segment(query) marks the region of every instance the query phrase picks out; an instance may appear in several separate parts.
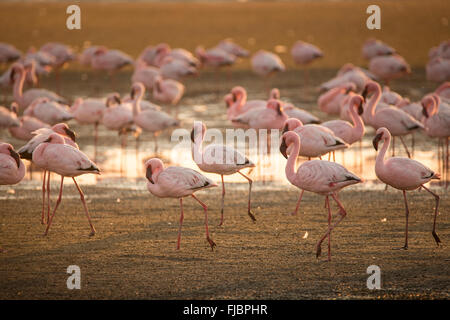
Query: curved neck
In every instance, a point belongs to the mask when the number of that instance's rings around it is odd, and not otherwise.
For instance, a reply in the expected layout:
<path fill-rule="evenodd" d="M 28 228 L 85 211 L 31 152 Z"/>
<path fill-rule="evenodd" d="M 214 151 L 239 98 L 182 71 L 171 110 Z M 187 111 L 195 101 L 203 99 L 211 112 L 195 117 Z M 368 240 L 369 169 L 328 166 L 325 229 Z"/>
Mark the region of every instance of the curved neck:
<path fill-rule="evenodd" d="M 247 100 L 247 95 L 245 91 L 244 90 L 241 94 L 240 98 L 239 98 L 235 104 L 235 105 L 238 110 L 242 108 L 245 104 Z"/>
<path fill-rule="evenodd" d="M 354 135 L 360 135 L 362 136 L 364 134 L 365 128 L 363 121 L 356 111 L 356 107 L 354 104 L 350 109 L 350 116 L 352 120 L 353 124 L 353 130 Z"/>
<path fill-rule="evenodd" d="M 19 79 L 15 78 L 13 90 L 13 96 L 15 101 L 20 105 L 24 104 L 23 103 L 22 98 L 23 100 L 23 86 L 25 78 L 25 74 L 24 72 L 20 72 L 20 76 Z"/>
<path fill-rule="evenodd" d="M 138 115 L 141 111 L 140 103 L 143 96 L 143 93 L 141 92 L 140 91 L 138 95 L 133 101 L 133 117 L 139 116 Z"/>
<path fill-rule="evenodd" d="M 369 105 L 368 107 L 370 116 L 374 116 L 375 114 L 375 109 L 381 97 L 381 91 L 379 87 L 378 86 L 373 96 L 369 101 Z"/>
<path fill-rule="evenodd" d="M 390 145 L 391 138 L 389 135 L 388 137 L 384 139 L 382 148 L 381 149 L 378 153 L 376 157 L 376 161 L 375 166 L 376 170 L 380 170 L 380 169 L 384 168 L 384 159 L 387 151 Z"/>
<path fill-rule="evenodd" d="M 204 138 L 203 134 L 201 134 L 194 138 L 194 143 L 191 143 L 191 151 L 194 162 L 198 165 L 203 163 L 203 155 L 202 146 Z"/>
<path fill-rule="evenodd" d="M 285 169 L 285 173 L 288 180 L 292 183 L 294 182 L 296 174 L 295 175 L 295 170 L 296 160 L 298 156 L 300 149 L 300 141 L 301 140 L 297 139 L 294 141 L 294 145 L 289 155 Z"/>

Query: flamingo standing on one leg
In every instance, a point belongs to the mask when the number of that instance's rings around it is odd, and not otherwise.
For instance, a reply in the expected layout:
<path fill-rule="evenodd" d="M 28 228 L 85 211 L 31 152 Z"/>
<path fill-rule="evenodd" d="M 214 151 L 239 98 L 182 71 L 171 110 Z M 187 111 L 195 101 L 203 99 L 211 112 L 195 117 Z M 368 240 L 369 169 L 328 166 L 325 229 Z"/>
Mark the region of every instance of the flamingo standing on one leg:
<path fill-rule="evenodd" d="M 391 135 L 388 129 L 383 127 L 376 130 L 376 135 L 373 141 L 374 147 L 377 151 L 380 140 L 383 140 L 383 146 L 376 158 L 375 171 L 378 178 L 383 182 L 399 190 L 402 190 L 404 198 L 406 213 L 405 243 L 402 249 L 408 249 L 408 226 L 409 210 L 405 191 L 417 189 L 421 187 L 423 188 L 435 197 L 436 203 L 432 234 L 438 246 L 441 242 L 436 232 L 436 220 L 439 208 L 439 196 L 423 185 L 433 179 L 439 179 L 440 175 L 434 172 L 417 161 L 412 159 L 401 157 L 393 157 L 385 160 L 385 156 L 391 140 Z"/>
<path fill-rule="evenodd" d="M 64 177 L 71 177 L 80 194 L 80 198 L 83 204 L 84 210 L 90 225 L 91 231 L 90 236 L 94 236 L 96 232 L 91 220 L 85 200 L 84 194 L 74 178 L 80 175 L 89 173 L 100 174 L 100 171 L 96 165 L 81 151 L 69 145 L 65 144 L 64 139 L 60 134 L 52 133 L 49 138 L 39 145 L 35 150 L 32 158 L 34 163 L 45 170 L 57 173 L 61 176 L 61 181 L 58 199 L 48 222 L 44 235 L 47 235 L 57 209 L 61 201 L 62 196 Z"/>
<path fill-rule="evenodd" d="M 304 74 L 305 84 L 307 84 L 309 79 L 309 73 L 306 67 L 314 61 L 318 59 L 323 57 L 323 52 L 316 46 L 312 44 L 298 40 L 293 46 L 291 50 L 291 54 L 293 58 L 295 63 L 300 65 L 305 66 L 305 70 Z"/>
<path fill-rule="evenodd" d="M 301 189 L 320 194 L 325 196 L 326 206 L 328 210 L 328 230 L 319 240 L 316 245 L 316 257 L 319 257 L 321 253 L 321 245 L 324 239 L 328 236 L 328 261 L 331 261 L 331 242 L 330 237 L 331 232 L 341 221 L 347 214 L 342 204 L 336 194 L 343 188 L 350 185 L 363 182 L 361 178 L 350 172 L 346 168 L 339 164 L 323 160 L 312 160 L 302 163 L 298 169 L 295 168 L 297 156 L 301 149 L 301 143 L 300 138 L 295 132 L 287 132 L 283 134 L 280 150 L 284 157 L 288 159 L 285 170 L 287 178 L 291 184 Z M 338 220 L 331 226 L 332 220 L 331 209 L 329 202 L 329 196 L 333 197 L 339 208 L 337 215 L 339 216 Z"/>
<path fill-rule="evenodd" d="M 19 155 L 10 144 L 4 143 L 0 143 L 0 185 L 11 185 L 19 183 L 23 179 L 25 175 L 25 167 L 21 160 Z M 1 248 L 0 249 L 0 253 L 5 251 Z"/>
<path fill-rule="evenodd" d="M 196 171 L 188 168 L 171 166 L 172 167 L 165 168 L 161 160 L 157 158 L 153 158 L 146 161 L 145 165 L 146 169 L 147 187 L 150 193 L 161 198 L 167 198 L 167 197 L 180 199 L 180 209 L 181 213 L 180 218 L 180 223 L 177 241 L 177 250 L 180 250 L 181 236 L 181 230 L 184 217 L 183 206 L 183 197 L 191 196 L 200 203 L 204 210 L 205 216 L 206 239 L 213 250 L 216 245 L 209 235 L 208 223 L 207 206 L 193 194 L 197 191 L 203 189 L 218 186 L 214 182 Z"/>
<path fill-rule="evenodd" d="M 271 52 L 269 52 L 264 50 L 260 50 L 254 54 L 251 59 L 251 63 L 253 71 L 260 76 L 264 77 L 266 86 L 266 90 L 269 91 L 268 77 L 275 73 L 280 72 L 285 72 L 286 68 L 283 62 L 279 56 Z"/>
<path fill-rule="evenodd" d="M 221 218 L 219 226 L 223 225 L 224 217 L 224 202 L 225 192 L 224 175 L 229 175 L 238 173 L 248 181 L 249 185 L 248 208 L 248 214 L 253 221 L 257 221 L 251 210 L 251 192 L 253 180 L 239 170 L 246 168 L 252 168 L 256 165 L 241 153 L 232 147 L 221 144 L 211 144 L 203 149 L 202 145 L 206 132 L 206 126 L 201 122 L 195 122 L 191 133 L 192 147 L 192 156 L 194 161 L 201 170 L 205 172 L 209 172 L 221 175 L 222 187 Z"/>

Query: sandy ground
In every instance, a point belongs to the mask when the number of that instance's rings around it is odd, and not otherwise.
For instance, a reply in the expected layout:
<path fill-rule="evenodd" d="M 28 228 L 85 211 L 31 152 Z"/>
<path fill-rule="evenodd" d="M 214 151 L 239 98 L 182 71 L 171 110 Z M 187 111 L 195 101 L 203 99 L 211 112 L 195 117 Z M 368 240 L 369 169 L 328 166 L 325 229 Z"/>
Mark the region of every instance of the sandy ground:
<path fill-rule="evenodd" d="M 323 256 L 316 260 L 314 247 L 317 240 L 326 229 L 327 219 L 322 197 L 306 192 L 299 216 L 288 216 L 294 205 L 298 193 L 294 187 L 279 189 L 257 184 L 254 194 L 254 205 L 257 222 L 253 223 L 246 214 L 245 201 L 246 185 L 228 185 L 224 227 L 218 227 L 220 189 L 197 193 L 210 207 L 210 232 L 218 247 L 212 253 L 204 237 L 203 212 L 193 199 L 185 201 L 185 220 L 183 228 L 181 250 L 175 250 L 179 213 L 178 200 L 163 200 L 152 197 L 144 190 L 137 191 L 85 188 L 86 194 L 109 195 L 88 201 L 97 233 L 94 237 L 89 238 L 89 229 L 74 187 L 66 187 L 66 194 L 74 197 L 64 199 L 48 236 L 42 236 L 45 227 L 39 223 L 40 211 L 39 191 L 17 191 L 15 197 L 24 197 L 28 200 L 2 200 L 0 244 L 8 251 L 0 255 L 0 298 L 5 299 L 267 299 L 370 299 L 374 298 L 419 299 L 449 298 L 449 270 L 450 252 L 447 241 L 450 237 L 448 211 L 450 200 L 447 193 L 441 200 L 441 214 L 438 218 L 438 232 L 444 245 L 437 248 L 431 235 L 433 200 L 425 191 L 409 193 L 411 211 L 410 222 L 410 250 L 392 250 L 403 245 L 404 211 L 401 193 L 390 189 L 386 192 L 376 191 L 347 191 L 340 194 L 349 214 L 332 234 L 332 262 L 326 262 L 327 244 L 323 245 Z M 366 286 L 366 268 L 371 265 L 379 265 L 382 273 L 382 291 L 369 291 Z M 82 277 L 82 290 L 71 290 L 66 289 L 66 268 L 70 265 L 80 265 Z M 142 186 L 146 181 L 141 180 L 136 183 Z"/>

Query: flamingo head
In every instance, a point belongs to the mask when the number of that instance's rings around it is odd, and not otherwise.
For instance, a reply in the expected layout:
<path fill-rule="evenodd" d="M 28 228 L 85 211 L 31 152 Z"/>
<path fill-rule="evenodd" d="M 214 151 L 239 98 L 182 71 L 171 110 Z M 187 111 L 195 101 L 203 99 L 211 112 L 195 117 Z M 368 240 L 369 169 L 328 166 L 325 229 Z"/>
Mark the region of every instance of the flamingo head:
<path fill-rule="evenodd" d="M 298 135 L 294 132 L 288 131 L 283 134 L 281 139 L 280 150 L 281 154 L 287 159 L 295 142 L 299 143 L 300 139 Z"/>
<path fill-rule="evenodd" d="M 364 100 L 363 96 L 357 95 L 353 95 L 350 101 L 352 106 L 353 106 L 358 109 L 357 110 L 358 115 L 362 115 L 364 110 L 363 108 L 363 104 L 365 100 Z"/>
<path fill-rule="evenodd" d="M 106 107 L 109 107 L 115 103 L 116 104 L 121 104 L 122 102 L 119 93 L 111 93 L 107 98 L 106 103 Z"/>
<path fill-rule="evenodd" d="M 0 153 L 9 155 L 14 159 L 16 163 L 18 168 L 20 167 L 20 157 L 19 155 L 10 144 L 6 143 L 1 143 L 0 146 Z"/>
<path fill-rule="evenodd" d="M 231 105 L 235 102 L 234 97 L 230 92 L 229 94 L 225 95 L 224 100 L 226 104 L 226 107 L 227 109 L 231 107 Z"/>
<path fill-rule="evenodd" d="M 422 110 L 423 115 L 427 118 L 431 117 L 436 111 L 434 110 L 438 109 L 436 107 L 438 102 L 436 96 L 433 94 L 429 94 L 422 98 L 421 103 L 423 109 Z"/>
<path fill-rule="evenodd" d="M 282 131 L 282 134 L 287 133 L 285 132 L 291 131 L 297 128 L 298 127 L 303 126 L 303 123 L 298 119 L 294 118 L 290 118 L 285 121 Z"/>
<path fill-rule="evenodd" d="M 159 158 L 152 158 L 148 160 L 147 160 L 145 164 L 146 172 L 146 177 L 148 181 L 152 184 L 154 184 L 159 174 L 164 168 L 164 166 L 162 162 Z"/>
<path fill-rule="evenodd" d="M 53 131 L 60 135 L 69 137 L 71 140 L 75 142 L 76 141 L 76 137 L 75 132 L 70 129 L 66 123 L 59 123 L 55 125 L 52 128 Z"/>
<path fill-rule="evenodd" d="M 375 149 L 376 150 L 378 150 L 378 145 L 380 141 L 380 140 L 384 139 L 383 140 L 387 139 L 390 135 L 390 132 L 384 127 L 380 127 L 376 132 L 376 134 L 372 142 Z"/>
<path fill-rule="evenodd" d="M 10 78 L 11 79 L 9 80 L 13 82 L 15 79 L 15 75 L 17 74 L 22 75 L 25 71 L 25 70 L 22 64 L 18 63 L 14 63 L 11 68 Z"/>
<path fill-rule="evenodd" d="M 63 136 L 57 133 L 51 133 L 48 138 L 44 141 L 44 143 L 57 144 L 65 144 Z"/>
<path fill-rule="evenodd" d="M 10 106 L 10 108 L 11 112 L 15 113 L 17 116 L 19 108 L 19 107 L 17 103 L 16 102 L 12 102 Z"/>
<path fill-rule="evenodd" d="M 200 121 L 195 121 L 191 133 L 190 137 L 192 142 L 195 143 L 196 139 L 201 135 L 202 140 L 203 139 L 206 133 L 206 127 L 204 123 Z"/>
<path fill-rule="evenodd" d="M 144 86 L 141 82 L 137 82 L 133 83 L 130 94 L 131 99 L 140 98 L 144 95 L 145 91 L 145 87 Z"/>
<path fill-rule="evenodd" d="M 240 86 L 235 86 L 231 91 L 232 96 L 233 94 L 233 101 L 235 102 L 241 97 L 246 97 L 246 92 L 245 88 L 244 88 Z"/>
<path fill-rule="evenodd" d="M 278 88 L 273 88 L 270 93 L 270 98 L 273 99 L 280 99 L 280 92 Z"/>
<path fill-rule="evenodd" d="M 367 82 L 361 95 L 365 99 L 363 100 L 367 100 L 367 98 L 368 94 L 376 92 L 381 92 L 381 86 L 376 82 L 371 80 L 367 81 Z"/>
<path fill-rule="evenodd" d="M 267 103 L 267 107 L 268 109 L 272 109 L 276 111 L 278 115 L 282 115 L 283 114 L 283 110 L 282 103 L 280 100 L 274 99 L 270 99 Z"/>

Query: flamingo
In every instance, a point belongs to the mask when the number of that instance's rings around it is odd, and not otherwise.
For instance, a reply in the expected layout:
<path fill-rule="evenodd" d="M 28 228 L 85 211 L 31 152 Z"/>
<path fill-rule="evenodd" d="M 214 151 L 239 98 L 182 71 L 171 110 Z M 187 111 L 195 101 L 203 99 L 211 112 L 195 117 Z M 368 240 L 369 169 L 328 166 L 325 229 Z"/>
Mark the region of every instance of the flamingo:
<path fill-rule="evenodd" d="M 145 86 L 141 83 L 138 82 L 133 84 L 132 88 L 131 95 L 130 95 L 133 100 L 132 106 L 133 108 L 133 119 L 135 124 L 140 128 L 145 131 L 153 133 L 155 140 L 155 153 L 157 153 L 157 137 L 160 132 L 171 127 L 175 127 L 179 125 L 179 121 L 171 117 L 165 112 L 151 109 L 143 111 L 141 108 L 140 104 L 145 92 Z"/>
<path fill-rule="evenodd" d="M 217 69 L 218 68 L 226 66 L 230 66 L 234 64 L 236 60 L 236 56 L 227 52 L 223 49 L 218 47 L 206 50 L 203 46 L 198 46 L 195 51 L 196 55 L 200 62 L 202 66 L 212 67 Z"/>
<path fill-rule="evenodd" d="M 168 50 L 170 51 L 164 50 L 160 51 L 156 56 L 155 61 L 156 59 L 156 65 L 160 67 L 160 63 L 162 63 L 165 57 L 169 57 L 174 59 L 179 60 L 184 62 L 190 66 L 196 68 L 200 65 L 200 61 L 189 51 L 185 49 L 181 48 L 176 48 L 172 49 Z"/>
<path fill-rule="evenodd" d="M 269 88 L 267 81 L 268 77 L 278 72 L 285 72 L 286 68 L 283 62 L 279 56 L 274 53 L 264 50 L 260 50 L 254 54 L 251 59 L 251 63 L 252 69 L 256 74 L 265 78 L 266 86 L 268 92 Z"/>
<path fill-rule="evenodd" d="M 406 194 L 406 191 L 417 189 L 421 187 L 423 188 L 435 197 L 436 202 L 432 233 L 438 247 L 441 242 L 436 232 L 436 220 L 439 208 L 439 196 L 423 185 L 434 179 L 440 179 L 440 175 L 436 173 L 419 162 L 412 159 L 401 157 L 393 157 L 385 160 L 385 156 L 390 144 L 391 138 L 391 134 L 387 128 L 382 127 L 377 129 L 375 138 L 373 140 L 373 147 L 378 151 L 378 145 L 381 139 L 384 145 L 377 155 L 376 159 L 375 170 L 377 177 L 383 182 L 403 192 L 406 214 L 405 243 L 402 249 L 408 249 L 408 225 L 409 211 Z"/>
<path fill-rule="evenodd" d="M 381 127 L 386 127 L 394 137 L 398 135 L 402 143 L 409 158 L 411 157 L 409 151 L 402 138 L 402 136 L 413 133 L 415 131 L 420 128 L 424 128 L 423 124 L 415 119 L 407 113 L 398 108 L 389 106 L 375 112 L 375 108 L 381 97 L 381 88 L 379 84 L 373 81 L 369 81 L 363 93 L 363 98 L 369 93 L 373 93 L 374 95 L 366 105 L 364 108 L 367 112 L 367 117 L 365 122 L 372 126 L 375 130 Z"/>
<path fill-rule="evenodd" d="M 25 110 L 23 114 L 27 116 L 32 116 L 40 120 L 45 123 L 52 125 L 62 122 L 68 121 L 74 118 L 70 111 L 67 105 L 63 105 L 55 101 L 51 101 L 48 97 L 39 97 L 34 100 Z"/>
<path fill-rule="evenodd" d="M 111 82 L 111 86 L 114 87 L 114 76 L 117 71 L 126 66 L 133 64 L 133 59 L 127 54 L 119 50 L 114 50 L 103 47 L 98 47 L 91 58 L 91 65 L 94 70 L 100 70 L 108 72 L 110 76 Z"/>
<path fill-rule="evenodd" d="M 402 77 L 407 74 L 411 74 L 411 69 L 409 65 L 404 58 L 399 55 L 395 54 L 394 55 L 384 56 L 378 56 L 371 59 L 369 65 L 369 70 L 378 78 L 384 80 L 387 85 L 392 79 L 396 79 Z"/>
<path fill-rule="evenodd" d="M 100 48 L 103 48 L 103 50 L 107 50 L 107 48 L 103 46 L 99 46 L 95 45 L 94 46 L 90 46 L 85 48 L 82 53 L 78 56 L 78 61 L 81 65 L 86 66 L 91 66 L 93 56 L 94 56 L 96 51 Z"/>
<path fill-rule="evenodd" d="M 312 124 L 304 125 L 297 119 L 287 119 L 284 125 L 282 132 L 283 134 L 288 131 L 292 131 L 298 135 L 302 140 L 302 147 L 299 154 L 296 156 L 302 156 L 310 158 L 314 157 L 318 157 L 320 158 L 327 153 L 332 152 L 336 150 L 348 148 L 348 145 L 340 138 L 334 135 L 333 131 L 328 128 L 321 125 Z M 290 215 L 297 215 L 301 202 L 304 191 L 303 189 L 300 194 L 294 211 Z"/>
<path fill-rule="evenodd" d="M 380 40 L 374 39 L 372 38 L 367 40 L 364 44 L 362 48 L 362 55 L 366 60 L 370 60 L 375 57 L 380 56 L 392 55 L 396 52 L 394 48 L 391 47 L 385 43 Z"/>
<path fill-rule="evenodd" d="M 179 80 L 182 78 L 193 75 L 197 75 L 197 69 L 186 62 L 187 61 L 177 59 L 167 56 L 163 60 L 159 69 L 161 76 L 166 79 L 170 79 Z"/>
<path fill-rule="evenodd" d="M 325 196 L 325 200 L 328 211 L 328 229 L 324 235 L 320 238 L 316 245 L 316 257 L 318 258 L 321 253 L 321 245 L 324 239 L 328 236 L 328 261 L 331 261 L 331 232 L 342 220 L 347 214 L 337 195 L 340 190 L 347 186 L 363 182 L 363 180 L 338 163 L 321 160 L 312 160 L 302 163 L 297 170 L 295 168 L 297 156 L 301 151 L 301 138 L 294 132 L 285 132 L 282 137 L 282 141 L 280 147 L 280 151 L 285 158 L 288 159 L 285 170 L 286 176 L 289 182 L 302 190 L 306 190 L 312 192 Z M 339 208 L 337 215 L 339 216 L 338 220 L 331 226 L 332 219 L 331 208 L 329 202 L 329 196 L 333 197 Z"/>
<path fill-rule="evenodd" d="M 42 128 L 50 128 L 50 125 L 49 125 L 34 117 L 24 115 L 18 118 L 20 123 L 19 127 L 12 127 L 8 128 L 11 135 L 15 138 L 21 140 L 28 141 L 33 138 L 32 132 Z"/>
<path fill-rule="evenodd" d="M 46 89 L 37 88 L 29 89 L 23 93 L 23 86 L 26 75 L 26 73 L 24 68 L 21 64 L 15 63 L 12 68 L 11 77 L 14 81 L 13 92 L 14 99 L 18 104 L 20 108 L 24 108 L 30 105 L 36 98 L 45 97 L 52 101 L 55 101 L 59 103 L 66 103 L 66 99 L 53 92 Z M 15 77 L 17 73 L 18 77 Z"/>
<path fill-rule="evenodd" d="M 349 93 L 356 90 L 356 85 L 352 82 L 345 82 L 327 91 L 319 96 L 318 101 L 318 105 L 320 110 L 330 115 L 337 115 L 340 113 L 341 105 L 342 101 L 346 98 Z"/>
<path fill-rule="evenodd" d="M 10 109 L 5 108 L 7 107 L 0 106 L 0 129 L 5 129 L 13 127 L 18 127 L 20 126 L 20 122 L 18 118 L 17 117 L 17 113 L 15 109 L 17 106 L 16 104 L 12 104 Z"/>
<path fill-rule="evenodd" d="M 450 81 L 445 81 L 447 82 L 442 83 L 434 92 L 439 96 L 441 100 L 445 100 L 449 102 L 450 102 Z"/>
<path fill-rule="evenodd" d="M 59 75 L 60 69 L 64 67 L 69 61 L 75 60 L 76 56 L 70 47 L 61 43 L 54 42 L 50 42 L 45 44 L 38 50 L 44 52 L 54 57 L 53 62 L 51 66 L 55 69 L 55 76 L 57 88 L 57 92 L 61 91 L 60 90 L 60 79 Z"/>
<path fill-rule="evenodd" d="M 16 60 L 20 58 L 22 54 L 19 50 L 12 45 L 7 43 L 0 42 L 0 63 L 8 63 Z"/>
<path fill-rule="evenodd" d="M 138 82 L 142 82 L 146 88 L 146 89 L 151 90 L 152 90 L 155 80 L 155 79 L 159 74 L 160 76 L 160 72 L 159 68 L 158 68 L 151 66 L 144 65 L 144 64 L 138 61 L 134 72 L 131 79 L 132 83 Z"/>
<path fill-rule="evenodd" d="M 316 46 L 312 44 L 298 40 L 293 46 L 291 50 L 291 54 L 295 63 L 304 66 L 306 66 L 310 64 L 314 61 L 318 59 L 323 57 L 323 52 Z M 308 69 L 305 69 L 305 83 L 307 83 L 309 76 Z"/>
<path fill-rule="evenodd" d="M 432 59 L 427 63 L 426 68 L 426 76 L 427 80 L 436 82 L 449 81 L 450 79 L 450 59 L 445 59 L 439 56 Z"/>
<path fill-rule="evenodd" d="M 233 123 L 244 125 L 247 127 L 255 129 L 266 129 L 270 130 L 275 129 L 281 129 L 284 123 L 288 117 L 284 112 L 280 101 L 275 99 L 271 99 L 267 101 L 265 108 L 255 108 L 248 111 L 232 119 Z"/>
<path fill-rule="evenodd" d="M 294 118 L 299 119 L 302 123 L 307 124 L 316 123 L 314 124 L 320 123 L 320 119 L 303 109 L 296 107 L 291 103 L 282 101 L 283 105 L 283 109 L 286 114 L 289 118 Z M 269 99 L 276 99 L 280 100 L 280 92 L 278 88 L 273 88 L 270 93 L 270 95 Z"/>
<path fill-rule="evenodd" d="M 227 115 L 228 120 L 232 120 L 233 118 L 238 116 L 252 109 L 257 108 L 266 107 L 267 101 L 262 99 L 256 100 L 247 100 L 247 93 L 246 89 L 240 86 L 232 87 L 231 93 L 233 100 L 232 107 L 228 108 Z"/>
<path fill-rule="evenodd" d="M 167 198 L 167 197 L 180 199 L 180 223 L 177 241 L 177 250 L 180 250 L 181 236 L 181 230 L 184 217 L 183 206 L 183 197 L 191 196 L 204 208 L 205 219 L 206 239 L 213 250 L 216 245 L 214 241 L 210 237 L 208 227 L 208 223 L 207 206 L 194 195 L 196 191 L 217 186 L 218 185 L 200 173 L 194 170 L 188 168 L 172 166 L 165 168 L 161 160 L 157 158 L 153 158 L 146 161 L 145 165 L 146 169 L 147 188 L 151 194 L 161 198 Z"/>
<path fill-rule="evenodd" d="M 138 59 L 144 62 L 149 66 L 159 67 L 158 63 L 157 63 L 159 59 L 164 56 L 171 52 L 171 49 L 169 45 L 165 43 L 161 43 L 155 46 L 148 46 L 143 50 Z"/>
<path fill-rule="evenodd" d="M 355 92 L 361 92 L 366 84 L 370 79 L 365 73 L 358 69 L 353 69 L 349 71 L 335 77 L 330 80 L 325 82 L 320 85 L 319 90 L 324 92 L 337 87 L 341 87 L 348 82 L 353 82 L 356 87 Z"/>
<path fill-rule="evenodd" d="M 236 56 L 237 57 L 242 57 L 244 58 L 249 56 L 249 51 L 245 49 L 236 43 L 232 40 L 232 39 L 228 38 L 227 39 L 221 40 L 216 47 L 221 49 L 232 55 Z"/>
<path fill-rule="evenodd" d="M 377 80 L 377 77 L 372 73 L 368 70 L 364 68 L 356 66 L 351 63 L 346 63 L 338 70 L 337 75 L 338 77 L 350 71 L 357 70 L 362 72 L 368 77 L 373 80 Z"/>
<path fill-rule="evenodd" d="M 24 177 L 26 172 L 25 167 L 21 160 L 19 155 L 10 144 L 6 143 L 0 143 L 0 185 L 11 185 L 19 183 Z M 0 246 L 0 253 L 4 251 Z"/>
<path fill-rule="evenodd" d="M 183 95 L 185 91 L 185 86 L 181 83 L 175 80 L 171 79 L 164 79 L 160 76 L 156 76 L 155 80 L 152 93 L 154 99 L 162 103 L 173 105 L 177 105 Z M 177 106 L 176 115 L 178 114 L 178 108 Z"/>
<path fill-rule="evenodd" d="M 425 117 L 423 121 L 425 128 L 425 133 L 430 137 L 439 139 L 438 149 L 443 139 L 445 142 L 446 148 L 444 153 L 445 155 L 445 162 L 444 169 L 446 184 L 446 189 L 448 186 L 448 177 L 449 155 L 449 148 L 450 126 L 450 106 L 444 105 L 440 102 L 439 96 L 434 94 L 425 96 L 422 100 L 423 112 Z"/>
<path fill-rule="evenodd" d="M 432 59 L 436 57 L 440 57 L 444 59 L 450 59 L 450 40 L 443 40 L 438 46 L 434 47 L 432 47 L 429 51 L 429 58 Z"/>
<path fill-rule="evenodd" d="M 91 221 L 84 195 L 81 189 L 75 179 L 79 175 L 91 173 L 96 174 L 100 174 L 100 171 L 96 165 L 82 152 L 78 149 L 70 145 L 66 144 L 63 137 L 56 133 L 52 133 L 45 141 L 37 146 L 33 153 L 32 158 L 33 162 L 39 167 L 50 172 L 55 172 L 61 176 L 61 181 L 58 199 L 48 222 L 44 235 L 47 235 L 55 215 L 57 209 L 61 201 L 63 188 L 64 177 L 71 177 L 78 190 L 91 230 L 90 236 L 95 235 L 96 231 Z"/>
<path fill-rule="evenodd" d="M 50 128 L 44 127 L 30 133 L 35 135 L 24 145 L 18 151 L 22 159 L 32 161 L 34 152 L 38 146 L 49 138 L 51 134 L 58 134 L 62 136 L 65 143 L 79 150 L 79 148 L 75 141 L 76 137 L 75 133 L 69 128 L 67 124 L 63 123 L 59 123 Z M 44 219 L 45 205 L 45 197 L 47 192 L 48 211 L 47 212 L 47 222 L 50 217 L 50 191 L 51 171 L 44 170 L 43 176 L 42 193 L 42 205 L 41 224 L 45 223 Z"/>
<path fill-rule="evenodd" d="M 242 169 L 255 167 L 255 164 L 241 153 L 232 147 L 221 144 L 210 144 L 203 149 L 202 145 L 206 132 L 206 126 L 201 122 L 196 121 L 191 132 L 192 150 L 192 156 L 194 161 L 201 170 L 205 172 L 215 173 L 221 175 L 222 187 L 221 218 L 219 226 L 223 225 L 224 217 L 224 204 L 225 192 L 224 175 L 230 175 L 238 173 L 248 181 L 249 185 L 248 208 L 248 214 L 253 221 L 257 221 L 251 210 L 251 192 L 253 180 L 241 172 Z"/>

